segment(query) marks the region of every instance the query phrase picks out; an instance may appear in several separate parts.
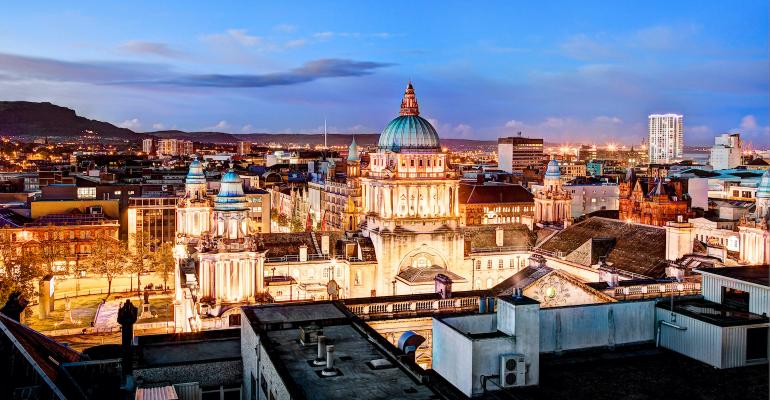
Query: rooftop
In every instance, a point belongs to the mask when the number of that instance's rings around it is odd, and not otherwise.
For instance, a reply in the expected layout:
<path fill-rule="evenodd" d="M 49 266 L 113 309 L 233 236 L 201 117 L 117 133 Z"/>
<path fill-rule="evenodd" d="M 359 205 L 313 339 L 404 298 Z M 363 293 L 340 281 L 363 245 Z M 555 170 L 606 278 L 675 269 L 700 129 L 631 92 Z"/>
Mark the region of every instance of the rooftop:
<path fill-rule="evenodd" d="M 480 204 L 517 203 L 522 202 L 529 203 L 533 203 L 533 194 L 522 186 L 517 184 L 498 183 L 470 184 L 463 183 L 459 187 L 459 192 L 458 196 L 461 204 Z"/>
<path fill-rule="evenodd" d="M 665 257 L 666 239 L 665 228 L 631 223 L 599 217 L 593 217 L 571 226 L 557 233 L 541 244 L 538 248 L 550 253 L 560 253 L 572 261 L 588 267 L 594 262 L 594 254 L 597 250 L 602 252 L 601 256 L 606 256 L 606 261 L 614 268 L 644 277 L 657 278 L 665 276 Z"/>
<path fill-rule="evenodd" d="M 770 266 L 766 265 L 762 265 L 758 266 L 734 267 L 708 268 L 701 268 L 696 270 L 705 273 L 713 274 L 733 279 L 761 285 L 766 287 L 770 287 Z"/>
<path fill-rule="evenodd" d="M 722 327 L 740 326 L 753 324 L 766 323 L 770 321 L 767 316 L 763 316 L 756 314 L 731 308 L 721 304 L 701 299 L 690 299 L 682 301 L 675 301 L 673 307 L 675 312 L 714 325 Z M 662 308 L 667 310 L 671 310 L 670 302 L 662 301 L 657 304 L 657 308 Z"/>

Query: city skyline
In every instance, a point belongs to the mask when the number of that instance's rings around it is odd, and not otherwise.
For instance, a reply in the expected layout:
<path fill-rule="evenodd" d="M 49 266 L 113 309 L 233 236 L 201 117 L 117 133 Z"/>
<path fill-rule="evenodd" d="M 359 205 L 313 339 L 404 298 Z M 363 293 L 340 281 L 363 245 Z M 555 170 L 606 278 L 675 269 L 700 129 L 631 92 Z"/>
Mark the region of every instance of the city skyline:
<path fill-rule="evenodd" d="M 648 113 L 683 113 L 685 145 L 707 145 L 721 132 L 736 131 L 757 147 L 768 147 L 769 136 L 767 107 L 767 3 L 747 2 L 729 9 L 694 2 L 613 6 L 577 3 L 521 8 L 506 4 L 493 5 L 504 12 L 462 8 L 460 4 L 439 8 L 429 4 L 406 5 L 394 3 L 380 9 L 353 4 L 334 9 L 308 4 L 285 10 L 271 4 L 185 7 L 178 3 L 123 6 L 85 3 L 55 12 L 45 5 L 10 5 L 5 17 L 0 16 L 0 90 L 3 100 L 48 101 L 75 109 L 79 114 L 142 132 L 165 129 L 208 130 L 236 133 L 266 132 L 319 133 L 327 117 L 330 131 L 346 133 L 378 133 L 386 123 L 407 81 L 412 80 L 421 95 L 422 112 L 444 138 L 491 139 L 523 132 L 525 136 L 542 137 L 549 142 L 638 144 L 646 135 Z M 663 17 L 656 9 L 665 6 L 668 11 Z"/>

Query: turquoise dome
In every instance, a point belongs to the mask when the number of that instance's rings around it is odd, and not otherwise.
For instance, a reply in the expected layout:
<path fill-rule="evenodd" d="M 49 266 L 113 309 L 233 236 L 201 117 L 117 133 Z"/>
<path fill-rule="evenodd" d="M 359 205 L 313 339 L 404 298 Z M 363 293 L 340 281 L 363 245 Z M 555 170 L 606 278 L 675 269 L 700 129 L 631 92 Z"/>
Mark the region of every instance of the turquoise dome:
<path fill-rule="evenodd" d="M 555 160 L 552 160 L 548 163 L 547 168 L 545 174 L 546 177 L 559 178 L 560 176 L 560 168 L 557 160 L 553 159 Z"/>
<path fill-rule="evenodd" d="M 349 147 L 347 159 L 349 161 L 359 161 L 359 156 L 357 144 L 354 136 L 353 139 Z"/>
<path fill-rule="evenodd" d="M 247 209 L 245 205 L 246 201 L 240 176 L 231 168 L 223 176 L 220 182 L 220 188 L 215 200 L 214 209 L 217 210 L 242 210 Z"/>
<path fill-rule="evenodd" d="M 193 156 L 193 160 L 190 164 L 189 169 L 185 182 L 188 184 L 195 184 L 206 183 L 205 176 L 202 163 L 198 160 L 197 156 Z"/>
<path fill-rule="evenodd" d="M 756 198 L 761 198 L 770 199 L 770 168 L 762 175 L 756 194 Z"/>
<path fill-rule="evenodd" d="M 432 125 L 425 119 L 416 115 L 402 115 L 392 120 L 381 133 L 378 142 L 378 149 L 381 151 L 388 151 L 399 152 L 403 150 L 432 151 L 440 151 L 440 143 L 438 134 Z"/>
<path fill-rule="evenodd" d="M 419 116 L 419 106 L 415 96 L 413 87 L 410 81 L 404 93 L 401 105 L 400 116 L 392 120 L 381 133 L 378 142 L 378 148 L 380 152 L 388 151 L 397 152 L 405 151 L 410 152 L 440 152 L 441 150 L 438 134 L 433 126 L 425 119 Z"/>

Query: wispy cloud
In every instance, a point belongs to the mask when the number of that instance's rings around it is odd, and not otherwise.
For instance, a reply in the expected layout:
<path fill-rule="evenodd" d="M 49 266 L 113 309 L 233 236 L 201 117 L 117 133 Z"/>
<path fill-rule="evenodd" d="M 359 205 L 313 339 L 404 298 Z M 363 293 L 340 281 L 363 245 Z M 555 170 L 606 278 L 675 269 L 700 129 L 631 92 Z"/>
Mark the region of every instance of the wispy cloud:
<path fill-rule="evenodd" d="M 227 121 L 223 120 L 222 120 L 215 124 L 215 125 L 202 128 L 203 131 L 226 131 L 230 130 L 231 126 Z"/>
<path fill-rule="evenodd" d="M 219 44 L 230 45 L 234 44 L 247 47 L 257 46 L 263 43 L 264 39 L 260 36 L 250 35 L 246 29 L 229 29 L 222 33 L 211 34 L 203 37 L 204 41 L 214 44 Z"/>
<path fill-rule="evenodd" d="M 295 32 L 298 28 L 294 25 L 290 24 L 278 24 L 280 25 L 276 25 L 273 29 L 278 32 L 287 33 L 291 33 Z"/>
<path fill-rule="evenodd" d="M 165 43 L 136 40 L 131 40 L 122 43 L 117 47 L 121 50 L 128 53 L 137 54 L 147 54 L 160 56 L 170 58 L 178 58 L 187 55 L 183 52 L 172 48 L 167 44 Z"/>
<path fill-rule="evenodd" d="M 166 66 L 153 64 L 129 63 L 73 62 L 43 58 L 22 56 L 0 53 L 0 76 L 5 76 L 4 80 L 43 79 L 57 81 L 69 81 L 111 85 L 156 86 L 209 87 L 232 88 L 250 88 L 298 84 L 326 78 L 345 77 L 356 77 L 372 74 L 376 70 L 393 64 L 387 63 L 341 59 L 321 59 L 308 62 L 301 66 L 287 71 L 262 74 L 181 74 L 173 72 Z"/>

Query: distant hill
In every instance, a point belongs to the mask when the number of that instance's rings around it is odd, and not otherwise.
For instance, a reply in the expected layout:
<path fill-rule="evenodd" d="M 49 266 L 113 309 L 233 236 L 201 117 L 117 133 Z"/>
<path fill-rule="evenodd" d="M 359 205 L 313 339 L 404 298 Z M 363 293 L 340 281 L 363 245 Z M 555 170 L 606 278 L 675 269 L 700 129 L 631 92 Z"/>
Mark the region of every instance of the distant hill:
<path fill-rule="evenodd" d="M 275 134 L 265 133 L 231 134 L 219 132 L 186 132 L 176 131 L 145 132 L 150 135 L 163 138 L 172 138 L 210 143 L 234 143 L 240 141 L 247 141 L 260 144 L 276 143 L 289 144 L 287 143 L 318 145 L 324 143 L 324 134 Z M 327 144 L 331 146 L 348 145 L 355 135 L 357 144 L 365 146 L 376 145 L 379 138 L 379 133 L 344 134 L 330 133 L 327 137 Z M 460 147 L 470 147 L 474 148 L 496 146 L 496 140 L 487 141 L 463 139 L 441 138 L 441 144 L 453 149 Z"/>
<path fill-rule="evenodd" d="M 118 127 L 109 123 L 78 116 L 74 110 L 45 102 L 40 103 L 20 101 L 0 101 L 0 135 L 40 137 L 75 137 L 87 135 L 89 131 L 96 135 L 106 138 L 133 140 L 140 140 L 149 136 L 127 129 Z"/>
<path fill-rule="evenodd" d="M 21 101 L 0 101 L 0 135 L 12 136 L 39 137 L 75 137 L 96 135 L 107 139 L 140 140 L 147 138 L 173 138 L 205 143 L 235 143 L 239 141 L 248 141 L 259 144 L 277 143 L 286 144 L 291 143 L 316 145 L 324 143 L 324 134 L 277 134 L 261 133 L 233 134 L 221 132 L 189 132 L 177 130 L 170 130 L 140 133 L 105 122 L 78 116 L 74 110 L 45 102 L 40 103 Z M 379 137 L 379 133 L 344 134 L 331 133 L 327 135 L 327 144 L 332 146 L 349 145 L 354 135 L 358 144 L 365 146 L 375 145 Z M 496 146 L 496 141 L 483 141 L 463 139 L 441 138 L 441 144 L 451 149 L 466 148 L 488 148 Z"/>

